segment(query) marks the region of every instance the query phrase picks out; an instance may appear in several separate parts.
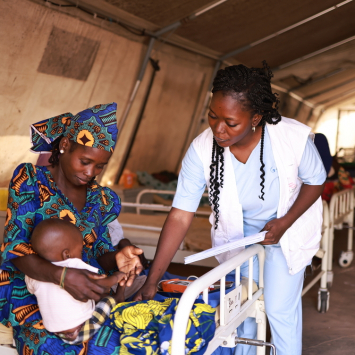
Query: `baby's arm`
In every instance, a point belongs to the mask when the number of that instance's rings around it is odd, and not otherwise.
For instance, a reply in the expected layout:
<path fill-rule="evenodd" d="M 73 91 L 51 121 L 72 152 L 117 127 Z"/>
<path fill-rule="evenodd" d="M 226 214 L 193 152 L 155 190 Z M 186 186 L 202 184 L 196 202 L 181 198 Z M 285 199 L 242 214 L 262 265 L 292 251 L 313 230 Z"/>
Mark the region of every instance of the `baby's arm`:
<path fill-rule="evenodd" d="M 71 344 L 79 344 L 89 339 L 95 335 L 109 316 L 112 309 L 116 304 L 124 301 L 124 287 L 118 286 L 118 287 L 115 295 L 106 297 L 99 301 L 96 306 L 91 318 L 87 320 L 84 324 L 74 329 L 66 331 L 55 333 L 62 338 L 64 342 Z M 106 281 L 106 283 L 102 286 L 110 287 L 118 283 L 122 280 L 127 280 L 127 275 L 121 272 L 116 272 L 111 276 L 100 280 L 101 282 Z"/>

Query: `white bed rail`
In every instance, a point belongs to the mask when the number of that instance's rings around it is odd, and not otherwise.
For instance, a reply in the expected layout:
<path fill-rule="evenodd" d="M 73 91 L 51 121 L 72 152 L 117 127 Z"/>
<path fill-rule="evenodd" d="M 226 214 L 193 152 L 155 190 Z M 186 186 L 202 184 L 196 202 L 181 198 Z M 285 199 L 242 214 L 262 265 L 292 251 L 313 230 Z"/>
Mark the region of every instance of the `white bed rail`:
<path fill-rule="evenodd" d="M 206 303 L 208 302 L 208 287 L 217 281 L 221 281 L 220 298 L 219 317 L 220 323 L 216 330 L 214 338 L 211 340 L 206 351 L 206 355 L 210 354 L 219 346 L 230 347 L 234 347 L 236 343 L 236 328 L 248 317 L 255 317 L 258 325 L 257 339 L 265 341 L 266 335 L 266 317 L 264 309 L 264 301 L 262 300 L 263 290 L 263 277 L 265 253 L 264 248 L 260 245 L 253 245 L 234 257 L 218 266 L 199 278 L 186 288 L 179 302 L 175 317 L 175 321 L 172 338 L 172 355 L 185 355 L 185 332 L 181 329 L 186 329 L 188 322 L 189 314 L 195 300 L 200 293 L 203 293 L 203 298 Z M 226 319 L 225 312 L 225 276 L 233 270 L 236 270 L 235 278 L 236 288 L 227 295 L 227 298 L 232 296 L 232 292 L 237 291 L 238 286 L 240 286 L 240 267 L 245 261 L 249 261 L 249 272 L 248 295 L 247 301 L 240 307 L 240 311 L 230 319 Z M 259 262 L 259 288 L 253 295 L 253 257 L 258 254 Z M 257 347 L 257 355 L 265 354 L 265 347 Z"/>
<path fill-rule="evenodd" d="M 339 259 L 339 263 L 341 267 L 349 267 L 353 259 L 353 237 L 354 203 L 354 189 L 347 189 L 336 193 L 332 196 L 329 205 L 329 214 L 330 218 L 329 229 L 329 243 L 328 264 L 327 281 L 329 286 L 331 286 L 333 281 L 333 273 L 332 269 L 334 236 L 334 230 L 339 229 L 348 228 L 348 244 L 347 251 L 343 251 Z"/>
<path fill-rule="evenodd" d="M 130 207 L 137 207 L 137 214 L 140 214 L 140 210 L 143 209 L 152 209 L 156 210 L 151 206 L 157 206 L 159 211 L 170 211 L 171 207 L 172 206 L 167 206 L 159 204 L 141 204 L 141 199 L 144 194 L 160 194 L 171 195 L 175 195 L 176 191 L 168 190 L 143 189 L 145 190 L 140 191 L 137 196 L 136 198 L 136 202 L 137 206 L 134 206 L 130 205 Z M 195 215 L 203 215 L 208 216 L 212 213 L 209 211 L 201 211 L 197 210 Z M 208 197 L 208 193 L 203 193 L 202 197 Z"/>

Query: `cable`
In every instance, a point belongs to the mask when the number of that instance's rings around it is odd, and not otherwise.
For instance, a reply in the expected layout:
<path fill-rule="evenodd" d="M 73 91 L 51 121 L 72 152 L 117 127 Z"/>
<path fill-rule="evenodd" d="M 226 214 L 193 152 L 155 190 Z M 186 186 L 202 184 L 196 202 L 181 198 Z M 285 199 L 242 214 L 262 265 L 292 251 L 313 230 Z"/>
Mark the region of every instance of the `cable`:
<path fill-rule="evenodd" d="M 98 18 L 112 22 L 117 24 L 126 30 L 135 35 L 140 36 L 147 36 L 145 29 L 141 31 L 136 30 L 127 25 L 120 22 L 120 21 L 105 17 L 89 11 L 82 7 L 78 5 L 64 5 L 53 2 L 49 0 L 44 0 L 44 2 L 48 3 L 55 6 L 62 7 L 73 7 L 77 8 L 82 11 L 95 17 L 96 18 Z"/>

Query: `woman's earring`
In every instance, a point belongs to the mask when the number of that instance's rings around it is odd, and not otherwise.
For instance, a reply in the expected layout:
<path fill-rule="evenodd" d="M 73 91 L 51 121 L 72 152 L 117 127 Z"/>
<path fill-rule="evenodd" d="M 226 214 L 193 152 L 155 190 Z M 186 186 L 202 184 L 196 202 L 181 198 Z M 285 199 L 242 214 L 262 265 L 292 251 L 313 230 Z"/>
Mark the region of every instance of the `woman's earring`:
<path fill-rule="evenodd" d="M 252 128 L 253 133 L 254 131 L 255 133 L 255 129 L 256 129 L 254 125 Z"/>
<path fill-rule="evenodd" d="M 64 150 L 62 149 L 60 149 L 60 153 L 63 154 L 64 152 Z"/>

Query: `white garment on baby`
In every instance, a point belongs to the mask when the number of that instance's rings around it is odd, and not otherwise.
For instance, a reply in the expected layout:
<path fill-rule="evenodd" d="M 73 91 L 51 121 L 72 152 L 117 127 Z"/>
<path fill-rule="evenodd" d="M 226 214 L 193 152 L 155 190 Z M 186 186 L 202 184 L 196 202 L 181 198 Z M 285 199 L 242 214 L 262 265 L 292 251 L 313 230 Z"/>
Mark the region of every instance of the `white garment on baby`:
<path fill-rule="evenodd" d="M 51 283 L 38 281 L 26 276 L 25 281 L 29 292 L 35 295 L 37 299 L 44 326 L 49 332 L 58 332 L 68 330 L 76 327 L 83 323 L 88 319 L 92 317 L 93 312 L 95 308 L 95 304 L 93 300 L 82 302 L 76 300 L 66 291 L 58 285 Z M 58 262 L 53 262 L 53 264 L 62 267 L 81 269 L 85 269 L 98 274 L 98 269 L 87 264 L 81 260 L 76 258 L 71 258 L 66 260 Z"/>

